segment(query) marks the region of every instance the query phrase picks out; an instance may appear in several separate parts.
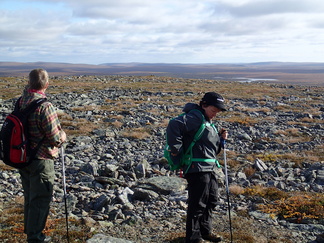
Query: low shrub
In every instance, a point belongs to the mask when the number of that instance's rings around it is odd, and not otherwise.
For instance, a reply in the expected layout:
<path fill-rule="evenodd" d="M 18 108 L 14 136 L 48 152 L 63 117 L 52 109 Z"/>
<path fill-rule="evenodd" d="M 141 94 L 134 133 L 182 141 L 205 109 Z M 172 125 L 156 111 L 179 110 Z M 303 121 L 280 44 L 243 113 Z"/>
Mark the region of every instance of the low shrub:
<path fill-rule="evenodd" d="M 274 187 L 268 187 L 258 185 L 248 188 L 245 189 L 244 194 L 250 196 L 259 196 L 269 200 L 275 200 L 288 197 L 288 194 L 285 192 L 278 189 Z"/>
<path fill-rule="evenodd" d="M 289 195 L 289 197 L 285 197 L 274 201 L 265 205 L 259 205 L 260 210 L 266 213 L 275 214 L 283 219 L 294 218 L 296 219 L 295 223 L 302 223 L 303 219 L 311 218 L 314 219 L 318 219 L 323 218 L 324 212 L 324 195 L 321 193 L 306 193 L 294 192 Z"/>

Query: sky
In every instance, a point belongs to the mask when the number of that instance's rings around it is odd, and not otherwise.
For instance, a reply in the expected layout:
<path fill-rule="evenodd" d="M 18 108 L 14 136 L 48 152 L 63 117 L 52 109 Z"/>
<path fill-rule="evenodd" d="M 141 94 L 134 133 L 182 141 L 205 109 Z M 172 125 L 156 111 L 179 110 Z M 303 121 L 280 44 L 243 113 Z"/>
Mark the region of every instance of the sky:
<path fill-rule="evenodd" d="M 0 62 L 51 62 L 91 64 L 140 62 L 147 63 L 244 63 L 273 61 L 288 62 L 324 62 L 324 0 L 319 0 L 0 0 Z"/>

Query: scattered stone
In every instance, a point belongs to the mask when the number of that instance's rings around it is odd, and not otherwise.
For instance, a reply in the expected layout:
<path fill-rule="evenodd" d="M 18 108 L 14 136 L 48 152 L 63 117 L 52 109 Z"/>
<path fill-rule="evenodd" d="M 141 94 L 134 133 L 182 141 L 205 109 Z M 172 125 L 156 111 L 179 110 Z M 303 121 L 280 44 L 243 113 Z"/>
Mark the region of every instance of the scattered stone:
<path fill-rule="evenodd" d="M 86 242 L 90 243 L 113 242 L 127 243 L 132 241 L 108 236 L 118 234 L 119 228 L 124 227 L 132 238 L 136 236 L 139 242 L 158 242 L 158 234 L 166 231 L 175 232 L 184 231 L 187 200 L 186 180 L 169 170 L 163 158 L 163 148 L 165 141 L 165 130 L 164 121 L 170 119 L 168 111 L 181 108 L 177 100 L 184 96 L 193 96 L 192 92 L 175 91 L 166 93 L 132 89 L 110 88 L 101 90 L 94 89 L 87 93 L 81 94 L 70 92 L 48 95 L 53 104 L 59 109 L 59 113 L 75 119 L 91 122 L 94 127 L 87 135 L 69 137 L 66 146 L 66 178 L 68 193 L 67 197 L 69 216 L 82 219 L 85 224 L 92 228 L 98 227 L 104 234 L 97 234 Z M 237 98 L 229 101 L 230 111 L 243 112 L 250 117 L 262 120 L 252 126 L 229 121 L 225 124 L 230 133 L 230 138 L 227 143 L 227 150 L 236 154 L 263 154 L 268 155 L 280 153 L 285 154 L 298 154 L 302 151 L 307 151 L 322 145 L 324 133 L 322 124 L 312 123 L 311 119 L 323 119 L 323 115 L 303 113 L 297 111 L 282 111 L 276 107 L 290 105 L 290 100 L 284 97 L 276 97 L 276 101 L 270 97 L 265 96 L 262 102 L 262 109 L 250 109 L 259 107 L 258 100 Z M 237 161 L 239 169 L 229 166 L 228 180 L 231 184 L 246 187 L 257 185 L 270 186 L 289 192 L 299 191 L 323 193 L 324 184 L 324 161 L 313 163 L 304 160 L 299 166 L 283 159 L 263 160 L 258 158 L 254 162 L 238 156 Z M 270 227 L 280 228 L 292 237 L 291 242 L 308 242 L 312 241 L 323 242 L 323 235 L 319 233 L 323 228 L 323 221 L 306 222 L 302 225 L 272 217 L 257 210 L 256 204 L 266 202 L 261 198 L 251 198 L 241 195 L 232 202 L 233 212 L 241 209 L 257 221 L 256 226 L 266 233 Z M 0 206 L 11 202 L 14 196 L 23 195 L 19 175 L 16 170 L 0 170 Z M 61 162 L 55 162 L 56 176 L 52 206 L 58 217 L 64 217 Z M 224 188 L 224 168 L 219 168 L 216 173 L 220 184 L 220 201 L 216 211 L 218 222 L 217 227 L 223 227 L 224 221 L 218 216 L 227 214 L 226 195 Z M 115 109 L 109 110 L 105 107 L 115 106 L 117 101 L 123 102 L 131 98 L 139 102 L 127 110 Z M 0 124 L 13 107 L 14 99 L 1 101 Z M 132 137 L 127 132 L 139 127 L 150 131 L 149 136 L 139 139 Z M 288 141 L 285 130 L 295 131 L 312 139 Z M 253 166 L 255 173 L 247 175 L 244 168 Z M 307 126 L 300 126 L 300 119 L 310 121 Z M 85 110 L 83 106 L 91 106 L 92 110 Z M 170 103 L 165 102 L 167 98 L 173 99 Z M 146 102 L 154 98 L 157 102 Z M 222 163 L 222 153 L 218 157 Z M 324 111 L 318 105 L 317 110 Z M 157 221 L 159 225 L 150 225 Z M 300 100 L 295 95 L 293 100 Z M 293 93 L 294 87 L 289 87 Z M 107 76 L 105 82 L 110 81 Z"/>
<path fill-rule="evenodd" d="M 122 239 L 116 238 L 109 236 L 108 236 L 101 234 L 97 234 L 90 239 L 85 242 L 88 243 L 132 243 L 132 241 L 130 241 Z"/>

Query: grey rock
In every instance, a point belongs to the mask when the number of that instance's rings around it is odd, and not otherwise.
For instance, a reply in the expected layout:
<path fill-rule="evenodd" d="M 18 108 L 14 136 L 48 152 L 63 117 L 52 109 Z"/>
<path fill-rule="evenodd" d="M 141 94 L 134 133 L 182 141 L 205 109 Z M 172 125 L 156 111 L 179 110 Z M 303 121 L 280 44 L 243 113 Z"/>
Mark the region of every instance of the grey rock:
<path fill-rule="evenodd" d="M 132 197 L 135 200 L 147 201 L 157 199 L 159 196 L 159 194 L 151 190 L 147 190 L 140 188 L 134 188 L 134 193 Z"/>
<path fill-rule="evenodd" d="M 106 164 L 105 167 L 105 172 L 108 174 L 110 174 L 117 171 L 119 167 L 117 165 L 111 164 Z"/>
<path fill-rule="evenodd" d="M 94 176 L 98 176 L 99 175 L 98 172 L 99 166 L 98 168 L 98 163 L 94 162 L 88 162 L 90 163 L 86 163 L 81 169 L 81 171 L 83 171 Z"/>
<path fill-rule="evenodd" d="M 243 134 L 239 134 L 238 137 L 238 138 L 242 140 L 246 140 L 250 141 L 253 139 L 246 133 L 241 133 Z"/>
<path fill-rule="evenodd" d="M 174 192 L 182 191 L 186 189 L 186 180 L 183 179 L 178 177 L 159 176 L 157 177 L 153 177 L 140 182 L 139 187 L 152 190 L 158 193 L 164 194 L 164 195 L 173 193 Z"/>
<path fill-rule="evenodd" d="M 268 166 L 261 160 L 260 159 L 256 159 L 255 162 L 254 167 L 258 170 L 262 172 L 266 170 L 268 170 Z"/>
<path fill-rule="evenodd" d="M 122 191 L 118 193 L 118 198 L 121 202 L 126 208 L 131 210 L 135 208 L 134 207 L 131 203 L 129 199 L 134 193 L 130 188 L 126 187 L 126 188 L 122 190 Z"/>
<path fill-rule="evenodd" d="M 147 169 L 149 166 L 147 162 L 146 163 L 144 162 L 140 163 L 135 167 L 135 173 L 138 179 L 139 178 L 144 178 L 146 177 L 146 173 Z"/>
<path fill-rule="evenodd" d="M 132 241 L 130 241 L 113 237 L 104 235 L 105 234 L 97 234 L 92 237 L 92 238 L 87 240 L 86 243 L 132 243 Z"/>
<path fill-rule="evenodd" d="M 94 202 L 90 203 L 90 208 L 94 210 L 99 211 L 104 207 L 106 206 L 109 201 L 109 198 L 104 194 L 102 195 L 101 195 L 94 200 Z"/>

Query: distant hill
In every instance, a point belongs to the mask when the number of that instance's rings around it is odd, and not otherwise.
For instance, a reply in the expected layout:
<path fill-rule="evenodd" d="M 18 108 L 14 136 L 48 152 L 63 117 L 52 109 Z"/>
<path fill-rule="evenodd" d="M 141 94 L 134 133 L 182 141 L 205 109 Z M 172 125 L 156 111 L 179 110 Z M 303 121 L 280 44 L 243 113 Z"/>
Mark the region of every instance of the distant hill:
<path fill-rule="evenodd" d="M 183 78 L 204 79 L 234 80 L 243 82 L 256 81 L 291 84 L 295 84 L 311 86 L 324 86 L 324 63 L 303 63 L 281 62 L 271 62 L 226 64 L 180 64 L 176 63 L 172 64 L 160 63 L 108 63 L 97 65 L 62 63 L 53 63 L 43 62 L 29 63 L 7 62 L 0 62 L 0 76 L 24 76 L 28 75 L 29 71 L 35 68 L 43 68 L 47 70 L 51 76 L 72 75 L 137 75 L 142 76 L 147 75 L 166 76 Z"/>

